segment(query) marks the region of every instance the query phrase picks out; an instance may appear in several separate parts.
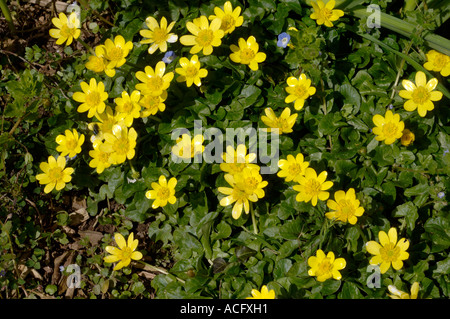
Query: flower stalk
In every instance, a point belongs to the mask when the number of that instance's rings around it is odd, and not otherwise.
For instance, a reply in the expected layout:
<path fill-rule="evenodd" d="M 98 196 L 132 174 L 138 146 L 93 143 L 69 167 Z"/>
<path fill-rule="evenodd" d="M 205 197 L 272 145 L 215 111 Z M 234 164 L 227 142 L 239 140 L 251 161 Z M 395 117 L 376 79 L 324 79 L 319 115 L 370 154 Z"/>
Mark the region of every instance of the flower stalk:
<path fill-rule="evenodd" d="M 0 0 L 0 8 L 2 12 L 5 17 L 5 19 L 7 22 L 11 32 L 14 36 L 16 33 L 16 31 L 11 14 L 9 9 L 5 1 L 6 0 Z"/>

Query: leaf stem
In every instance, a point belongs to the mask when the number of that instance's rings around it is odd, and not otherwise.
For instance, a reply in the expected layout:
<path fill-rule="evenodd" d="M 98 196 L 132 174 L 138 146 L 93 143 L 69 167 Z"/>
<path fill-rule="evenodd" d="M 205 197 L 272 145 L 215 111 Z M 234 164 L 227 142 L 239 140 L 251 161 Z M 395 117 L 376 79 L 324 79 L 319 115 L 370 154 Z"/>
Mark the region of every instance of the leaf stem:
<path fill-rule="evenodd" d="M 252 221 L 254 234 L 258 234 L 258 230 L 257 227 L 255 214 L 253 206 L 253 203 L 251 202 L 249 202 L 250 208 L 250 210 Z"/>

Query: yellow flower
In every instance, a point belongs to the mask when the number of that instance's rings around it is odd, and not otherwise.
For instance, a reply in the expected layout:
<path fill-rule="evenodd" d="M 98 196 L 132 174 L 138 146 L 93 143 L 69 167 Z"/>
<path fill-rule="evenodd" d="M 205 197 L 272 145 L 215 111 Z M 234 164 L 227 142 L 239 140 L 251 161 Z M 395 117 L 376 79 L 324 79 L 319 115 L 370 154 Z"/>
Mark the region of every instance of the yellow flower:
<path fill-rule="evenodd" d="M 292 76 L 287 79 L 288 87 L 284 88 L 289 95 L 285 99 L 285 103 L 290 103 L 295 101 L 294 108 L 297 110 L 301 110 L 303 107 L 306 99 L 315 94 L 316 88 L 311 86 L 311 80 L 306 78 L 306 74 L 301 74 L 298 79 Z"/>
<path fill-rule="evenodd" d="M 266 108 L 265 111 L 266 116 L 260 116 L 263 123 L 271 128 L 266 129 L 269 133 L 273 129 L 278 129 L 278 134 L 286 133 L 290 133 L 293 131 L 292 128 L 296 121 L 298 114 L 291 115 L 291 111 L 287 106 L 281 114 L 280 117 L 276 117 L 274 111 L 270 108 Z"/>
<path fill-rule="evenodd" d="M 185 35 L 180 38 L 181 43 L 186 46 L 193 46 L 190 50 L 190 54 L 195 54 L 203 50 L 203 55 L 210 55 L 212 52 L 214 47 L 220 46 L 222 42 L 221 39 L 224 35 L 224 31 L 220 29 L 221 25 L 221 20 L 218 18 L 214 19 L 210 25 L 206 16 L 201 16 L 198 18 L 193 20 L 193 22 L 187 22 L 186 26 L 191 35 Z"/>
<path fill-rule="evenodd" d="M 114 42 L 110 39 L 106 40 L 104 45 L 105 49 L 105 56 L 108 60 L 107 68 L 111 69 L 119 67 L 123 65 L 127 61 L 125 59 L 133 47 L 133 43 L 130 41 L 126 42 L 122 35 L 118 35 L 114 38 Z"/>
<path fill-rule="evenodd" d="M 145 195 L 148 199 L 154 199 L 151 207 L 155 209 L 159 207 L 163 207 L 167 205 L 167 203 L 174 204 L 176 201 L 175 193 L 175 189 L 177 182 L 175 177 L 170 178 L 168 183 L 165 176 L 161 175 L 159 178 L 158 183 L 154 182 L 151 183 L 152 190 L 147 191 Z"/>
<path fill-rule="evenodd" d="M 159 61 L 156 65 L 154 70 L 151 66 L 146 66 L 144 70 L 145 72 L 140 71 L 136 72 L 136 78 L 144 83 L 136 84 L 135 89 L 140 90 L 143 95 L 147 95 L 158 96 L 162 94 L 166 90 L 167 90 L 174 76 L 174 72 L 169 72 L 166 74 L 164 74 L 166 70 L 166 65 L 163 61 Z"/>
<path fill-rule="evenodd" d="M 124 236 L 119 233 L 115 233 L 114 236 L 115 241 L 118 247 L 110 246 L 106 246 L 105 250 L 112 255 L 105 256 L 103 260 L 107 263 L 113 263 L 119 261 L 114 267 L 113 270 L 119 270 L 123 268 L 128 266 L 131 262 L 131 260 L 139 260 L 143 258 L 142 252 L 136 251 L 136 249 L 139 243 L 138 239 L 134 239 L 134 234 L 130 233 L 126 242 Z"/>
<path fill-rule="evenodd" d="M 71 158 L 77 154 L 81 152 L 81 147 L 85 140 L 85 136 L 83 134 L 79 135 L 77 131 L 74 128 L 73 131 L 65 130 L 65 135 L 59 135 L 55 138 L 58 145 L 56 149 L 60 154 L 60 156 L 64 156 L 68 155 Z"/>
<path fill-rule="evenodd" d="M 159 48 L 161 52 L 167 52 L 167 43 L 173 43 L 178 40 L 178 36 L 175 34 L 170 32 L 175 24 L 175 22 L 171 22 L 168 26 L 165 16 L 161 18 L 160 24 L 158 24 L 157 20 L 149 15 L 145 21 L 146 25 L 151 30 L 140 30 L 140 34 L 145 38 L 139 42 L 142 44 L 151 44 L 148 49 L 148 53 L 152 54 Z"/>
<path fill-rule="evenodd" d="M 102 81 L 97 84 L 96 78 L 91 78 L 89 84 L 84 81 L 80 83 L 81 88 L 83 92 L 75 92 L 73 95 L 73 99 L 78 102 L 83 103 L 77 107 L 77 111 L 81 113 L 88 111 L 88 117 L 91 118 L 98 113 L 102 113 L 105 109 L 105 101 L 108 97 L 108 93 L 104 91 L 105 87 Z"/>
<path fill-rule="evenodd" d="M 215 15 L 210 15 L 208 20 L 213 20 L 218 17 L 221 21 L 220 29 L 224 31 L 224 34 L 228 34 L 234 32 L 235 28 L 241 26 L 244 20 L 242 15 L 240 16 L 241 11 L 241 7 L 237 7 L 233 10 L 231 2 L 227 1 L 224 5 L 224 10 L 218 7 L 215 7 L 214 10 Z"/>
<path fill-rule="evenodd" d="M 110 106 L 107 106 L 104 112 L 100 113 L 101 114 L 97 113 L 95 117 L 100 121 L 98 122 L 93 122 L 88 124 L 88 128 L 94 132 L 90 139 L 93 144 L 94 148 L 96 148 L 96 144 L 104 141 L 104 134 L 108 133 L 112 134 L 113 132 L 112 130 L 115 125 L 119 125 L 125 127 L 126 127 L 119 113 L 115 113 Z"/>
<path fill-rule="evenodd" d="M 285 178 L 286 183 L 292 181 L 298 182 L 300 177 L 304 175 L 306 170 L 309 165 L 309 162 L 305 162 L 303 154 L 298 153 L 294 159 L 294 156 L 289 154 L 286 159 L 282 159 L 278 161 L 278 166 L 281 170 L 276 174 L 280 177 Z"/>
<path fill-rule="evenodd" d="M 184 57 L 180 58 L 179 62 L 182 68 L 176 68 L 175 71 L 180 75 L 177 79 L 177 82 L 181 82 L 185 81 L 187 86 L 190 87 L 193 83 L 198 86 L 202 85 L 201 84 L 201 79 L 207 76 L 208 72 L 206 69 L 202 69 L 197 55 L 193 55 L 190 60 Z"/>
<path fill-rule="evenodd" d="M 221 154 L 225 163 L 220 163 L 220 169 L 225 172 L 229 173 L 233 175 L 241 172 L 246 167 L 254 168 L 259 170 L 259 166 L 256 164 L 249 164 L 256 159 L 256 153 L 251 153 L 247 154 L 247 147 L 243 144 L 239 144 L 235 150 L 232 145 L 228 145 L 226 149 L 226 153 Z"/>
<path fill-rule="evenodd" d="M 404 146 L 409 146 L 415 140 L 415 136 L 413 132 L 412 132 L 408 129 L 404 129 L 402 135 L 401 140 L 401 144 Z"/>
<path fill-rule="evenodd" d="M 390 298 L 395 299 L 417 299 L 419 290 L 420 287 L 418 282 L 414 282 L 412 286 L 411 287 L 411 294 L 409 294 L 400 290 L 398 290 L 395 286 L 391 285 L 387 286 L 389 291 L 392 295 L 387 294 Z"/>
<path fill-rule="evenodd" d="M 393 114 L 391 110 L 386 111 L 385 117 L 378 114 L 374 115 L 372 120 L 376 127 L 374 127 L 372 131 L 376 135 L 375 139 L 378 141 L 384 141 L 387 145 L 394 143 L 398 139 L 402 137 L 404 128 L 404 122 L 400 120 L 400 114 Z"/>
<path fill-rule="evenodd" d="M 329 278 L 333 278 L 337 280 L 341 280 L 342 276 L 339 271 L 346 267 L 346 262 L 344 258 L 339 258 L 335 259 L 335 256 L 333 252 L 328 252 L 327 255 L 320 249 L 316 251 L 316 256 L 312 256 L 308 258 L 308 265 L 312 268 L 307 272 L 311 276 L 316 276 L 319 282 L 323 282 Z"/>
<path fill-rule="evenodd" d="M 118 117 L 124 120 L 125 126 L 129 127 L 132 125 L 134 118 L 139 118 L 140 114 L 141 106 L 139 105 L 139 101 L 141 96 L 139 91 L 135 90 L 131 93 L 131 97 L 126 91 L 123 91 L 121 97 L 115 98 L 116 108 L 116 112 L 118 113 Z"/>
<path fill-rule="evenodd" d="M 427 59 L 427 61 L 424 65 L 425 69 L 436 72 L 440 72 L 441 76 L 447 77 L 450 73 L 450 57 L 434 50 L 430 50 L 426 55 Z"/>
<path fill-rule="evenodd" d="M 426 75 L 421 71 L 417 71 L 415 78 L 415 84 L 412 82 L 406 79 L 402 81 L 402 86 L 406 89 L 399 92 L 400 97 L 409 100 L 404 103 L 404 109 L 408 111 L 413 111 L 417 108 L 418 112 L 421 117 L 424 117 L 428 111 L 430 111 L 434 109 L 433 101 L 440 101 L 443 95 L 440 91 L 433 91 L 436 87 L 439 81 L 435 78 L 431 78 L 427 83 Z"/>
<path fill-rule="evenodd" d="M 172 152 L 179 157 L 186 159 L 192 158 L 199 153 L 203 153 L 205 146 L 203 146 L 204 138 L 202 134 L 196 135 L 192 140 L 189 134 L 184 134 L 176 140 L 176 145 L 172 147 Z"/>
<path fill-rule="evenodd" d="M 49 194 L 54 188 L 59 191 L 65 187 L 66 183 L 70 182 L 72 178 L 71 175 L 74 171 L 74 169 L 69 167 L 67 168 L 65 167 L 66 161 L 64 156 L 60 156 L 56 159 L 52 156 L 48 156 L 48 162 L 44 162 L 40 163 L 40 169 L 44 172 L 35 176 L 37 180 L 38 180 L 40 184 L 45 185 L 44 192 Z"/>
<path fill-rule="evenodd" d="M 85 65 L 85 67 L 89 70 L 91 70 L 97 73 L 100 73 L 106 70 L 107 61 L 105 57 L 105 50 L 104 45 L 99 45 L 95 47 L 94 52 L 95 50 L 95 55 L 90 55 L 88 59 L 88 61 Z"/>
<path fill-rule="evenodd" d="M 275 291 L 273 290 L 269 290 L 267 286 L 265 285 L 264 284 L 261 288 L 261 292 L 256 289 L 252 289 L 251 291 L 252 297 L 248 297 L 245 299 L 275 299 Z"/>
<path fill-rule="evenodd" d="M 262 52 L 258 52 L 259 50 L 259 46 L 254 36 L 250 36 L 247 40 L 241 37 L 238 41 L 239 46 L 231 45 L 230 48 L 233 53 L 230 54 L 230 58 L 233 62 L 238 63 L 245 64 L 249 66 L 251 70 L 255 71 L 259 69 L 258 64 L 266 60 L 266 54 Z"/>
<path fill-rule="evenodd" d="M 383 231 L 378 232 L 379 243 L 375 241 L 370 241 L 366 243 L 366 248 L 368 252 L 375 256 L 370 259 L 369 263 L 372 265 L 376 265 L 380 264 L 380 272 L 383 274 L 389 269 L 392 263 L 393 268 L 397 270 L 401 269 L 403 266 L 403 260 L 409 259 L 409 255 L 406 251 L 409 246 L 409 242 L 406 238 L 401 238 L 397 243 L 397 230 L 393 227 L 389 229 L 388 234 Z"/>
<path fill-rule="evenodd" d="M 72 12 L 68 17 L 62 12 L 59 13 L 59 18 L 54 17 L 52 20 L 53 25 L 55 25 L 58 29 L 50 29 L 49 32 L 50 36 L 57 39 L 56 44 L 60 45 L 66 42 L 66 46 L 71 44 L 73 41 L 73 39 L 77 39 L 80 35 L 81 31 L 80 30 L 80 21 L 77 16 L 76 12 Z"/>
<path fill-rule="evenodd" d="M 332 21 L 336 21 L 345 14 L 342 10 L 334 9 L 335 5 L 335 0 L 328 1 L 326 6 L 322 0 L 317 0 L 317 4 L 312 0 L 311 4 L 313 8 L 313 12 L 310 16 L 310 18 L 315 20 L 318 25 L 326 24 L 324 25 L 328 27 L 333 27 Z"/>
<path fill-rule="evenodd" d="M 299 192 L 296 197 L 297 202 L 306 202 L 311 201 L 312 206 L 316 206 L 318 199 L 324 201 L 329 198 L 329 192 L 325 192 L 333 186 L 333 182 L 329 181 L 326 181 L 327 176 L 327 172 L 323 171 L 318 176 L 316 172 L 313 168 L 307 167 L 304 175 L 299 177 L 298 180 L 299 185 L 293 186 L 293 189 Z"/>
<path fill-rule="evenodd" d="M 141 112 L 140 116 L 143 118 L 151 115 L 155 115 L 158 111 L 163 112 L 164 111 L 166 107 L 164 103 L 162 103 L 166 100 L 167 96 L 167 92 L 165 90 L 161 95 L 157 96 L 149 95 L 144 95 L 140 100 L 138 104 L 144 108 Z"/>
<path fill-rule="evenodd" d="M 104 133 L 105 142 L 98 148 L 103 152 L 110 153 L 109 160 L 111 164 L 119 164 L 123 163 L 127 159 L 132 159 L 135 155 L 135 150 L 137 134 L 133 127 L 128 130 L 128 129 L 119 125 L 115 125 L 112 130 L 112 134 L 110 133 Z"/>
<path fill-rule="evenodd" d="M 265 196 L 263 188 L 269 183 L 267 181 L 263 181 L 258 169 L 246 167 L 241 172 L 234 175 L 229 174 L 225 174 L 225 179 L 231 187 L 219 187 L 218 191 L 227 196 L 223 198 L 219 202 L 221 206 L 228 206 L 235 203 L 232 209 L 232 218 L 237 219 L 242 215 L 242 208 L 247 215 L 250 210 L 250 205 L 249 201 L 254 202 Z"/>
<path fill-rule="evenodd" d="M 357 217 L 361 217 L 364 212 L 364 208 L 360 206 L 360 201 L 356 199 L 355 191 L 352 187 L 346 192 L 341 190 L 336 192 L 334 196 L 335 200 L 328 200 L 327 205 L 332 211 L 325 214 L 327 218 L 331 219 L 335 219 L 343 222 L 347 222 L 353 225 L 357 222 Z"/>
<path fill-rule="evenodd" d="M 111 164 L 109 160 L 110 153 L 104 152 L 101 149 L 101 147 L 94 147 L 94 149 L 89 151 L 89 155 L 93 158 L 92 159 L 89 163 L 89 167 L 96 168 L 97 173 L 100 174 L 107 168 L 111 166 Z"/>

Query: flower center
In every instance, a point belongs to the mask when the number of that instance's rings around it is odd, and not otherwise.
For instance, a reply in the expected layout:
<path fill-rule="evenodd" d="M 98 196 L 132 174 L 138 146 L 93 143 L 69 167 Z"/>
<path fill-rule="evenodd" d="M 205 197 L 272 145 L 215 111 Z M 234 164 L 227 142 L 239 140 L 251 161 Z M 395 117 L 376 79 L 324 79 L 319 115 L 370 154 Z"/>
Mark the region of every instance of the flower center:
<path fill-rule="evenodd" d="M 274 121 L 275 126 L 280 129 L 280 133 L 285 130 L 289 128 L 289 126 L 288 121 L 284 118 L 276 118 Z"/>
<path fill-rule="evenodd" d="M 60 35 L 63 37 L 67 38 L 73 35 L 76 29 L 74 28 L 69 28 L 69 26 L 64 24 L 60 30 Z"/>
<path fill-rule="evenodd" d="M 76 148 L 77 146 L 77 142 L 76 140 L 72 138 L 73 139 L 67 139 L 66 141 L 66 145 L 67 149 L 72 150 Z"/>
<path fill-rule="evenodd" d="M 400 254 L 400 248 L 398 247 L 396 247 L 396 245 L 392 243 L 388 243 L 388 244 L 381 248 L 380 249 L 380 253 L 381 257 L 384 261 L 391 262 L 397 260 Z"/>
<path fill-rule="evenodd" d="M 332 271 L 333 265 L 330 263 L 328 258 L 325 258 L 319 265 L 318 269 L 316 273 L 317 276 L 321 276 L 325 274 L 329 273 Z"/>
<path fill-rule="evenodd" d="M 252 49 L 248 48 L 242 49 L 240 55 L 241 59 L 241 63 L 245 64 L 249 64 L 254 58 L 255 57 L 255 53 Z"/>
<path fill-rule="evenodd" d="M 252 191 L 257 188 L 258 184 L 258 182 L 255 177 L 250 176 L 245 179 L 245 185 L 247 189 Z"/>
<path fill-rule="evenodd" d="M 152 110 L 159 107 L 158 106 L 160 101 L 160 97 L 158 96 L 153 96 L 147 95 L 149 96 L 145 96 L 145 97 L 143 100 L 142 106 L 143 106 L 148 109 Z"/>
<path fill-rule="evenodd" d="M 124 113 L 129 113 L 131 112 L 133 108 L 133 104 L 131 102 L 127 102 L 122 105 L 121 110 Z"/>
<path fill-rule="evenodd" d="M 153 40 L 158 44 L 163 42 L 166 41 L 167 37 L 167 33 L 165 29 L 162 29 L 158 27 L 153 31 Z"/>
<path fill-rule="evenodd" d="M 147 86 L 149 90 L 159 91 L 162 87 L 163 85 L 163 81 L 161 77 L 159 76 L 153 76 L 149 78 L 147 82 Z"/>
<path fill-rule="evenodd" d="M 109 154 L 105 152 L 100 152 L 99 156 L 98 157 L 99 161 L 102 162 L 107 163 L 109 160 Z"/>
<path fill-rule="evenodd" d="M 383 134 L 387 137 L 394 137 L 397 135 L 398 127 L 395 123 L 391 122 L 388 122 L 384 124 L 382 128 Z"/>
<path fill-rule="evenodd" d="M 202 47 L 208 46 L 211 45 L 212 40 L 213 42 L 214 35 L 212 30 L 201 30 L 198 34 L 196 40 L 198 44 Z"/>
<path fill-rule="evenodd" d="M 113 61 L 118 61 L 122 59 L 123 57 L 123 52 L 121 48 L 119 47 L 114 47 L 116 48 L 112 48 L 109 53 L 109 59 Z"/>
<path fill-rule="evenodd" d="M 354 214 L 355 213 L 355 209 L 353 205 L 350 201 L 346 200 L 343 200 L 339 201 L 340 208 L 339 213 L 340 213 L 340 217 L 347 219 L 351 218 Z"/>
<path fill-rule="evenodd" d="M 99 93 L 95 91 L 94 92 L 90 91 L 86 96 L 86 103 L 91 106 L 97 106 L 100 102 L 101 100 L 100 95 Z"/>
<path fill-rule="evenodd" d="M 309 179 L 307 183 L 305 189 L 306 193 L 307 193 L 312 196 L 316 195 L 320 192 L 321 188 L 321 185 L 317 180 L 313 179 Z"/>
<path fill-rule="evenodd" d="M 162 200 L 167 200 L 170 196 L 170 191 L 168 187 L 161 187 L 158 192 L 158 198 L 160 198 Z"/>
<path fill-rule="evenodd" d="M 186 68 L 186 77 L 193 78 L 198 74 L 198 71 L 196 67 L 194 66 L 190 66 Z"/>
<path fill-rule="evenodd" d="M 122 254 L 122 258 L 121 258 L 122 260 L 129 259 L 130 259 L 133 252 L 130 247 L 125 247 L 121 250 Z"/>
<path fill-rule="evenodd" d="M 61 168 L 59 167 L 56 167 L 49 169 L 48 175 L 50 180 L 54 182 L 58 181 L 58 180 L 62 179 L 63 175 L 63 172 Z"/>
<path fill-rule="evenodd" d="M 225 14 L 227 15 L 223 16 L 221 25 L 220 29 L 224 31 L 226 31 L 233 27 L 235 25 L 235 21 L 233 17 L 229 14 Z"/>
<path fill-rule="evenodd" d="M 324 20 L 328 21 L 332 15 L 332 11 L 328 10 L 330 9 L 324 8 L 321 10 L 320 10 L 319 14 L 320 18 L 322 18 Z"/>
<path fill-rule="evenodd" d="M 289 174 L 293 176 L 297 176 L 298 174 L 302 172 L 302 169 L 300 165 L 296 163 L 290 165 L 288 170 Z"/>
<path fill-rule="evenodd" d="M 307 92 L 306 88 L 302 85 L 296 85 L 294 90 L 293 95 L 298 96 L 296 97 L 302 98 Z"/>
<path fill-rule="evenodd" d="M 418 88 L 412 93 L 412 100 L 417 104 L 423 104 L 427 101 L 429 100 L 429 93 L 426 88 L 425 88 L 421 86 L 420 87 L 416 87 Z"/>
<path fill-rule="evenodd" d="M 437 55 L 434 60 L 434 65 L 437 69 L 441 69 L 445 67 L 447 63 L 447 58 L 443 55 Z"/>
<path fill-rule="evenodd" d="M 127 138 L 123 138 L 123 137 L 119 139 L 114 143 L 114 151 L 120 154 L 124 154 L 128 152 L 129 147 L 129 143 Z"/>

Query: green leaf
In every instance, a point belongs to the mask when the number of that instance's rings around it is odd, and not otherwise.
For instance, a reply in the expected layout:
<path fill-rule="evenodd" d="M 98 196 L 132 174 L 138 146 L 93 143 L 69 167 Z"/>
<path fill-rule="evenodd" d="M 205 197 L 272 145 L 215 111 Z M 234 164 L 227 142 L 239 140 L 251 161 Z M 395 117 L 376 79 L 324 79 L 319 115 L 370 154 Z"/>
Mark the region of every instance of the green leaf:
<path fill-rule="evenodd" d="M 410 231 L 414 230 L 416 221 L 419 216 L 417 207 L 411 202 L 407 202 L 407 203 L 397 206 L 395 211 L 394 212 L 394 217 L 405 217 L 405 220 L 408 227 Z"/>

